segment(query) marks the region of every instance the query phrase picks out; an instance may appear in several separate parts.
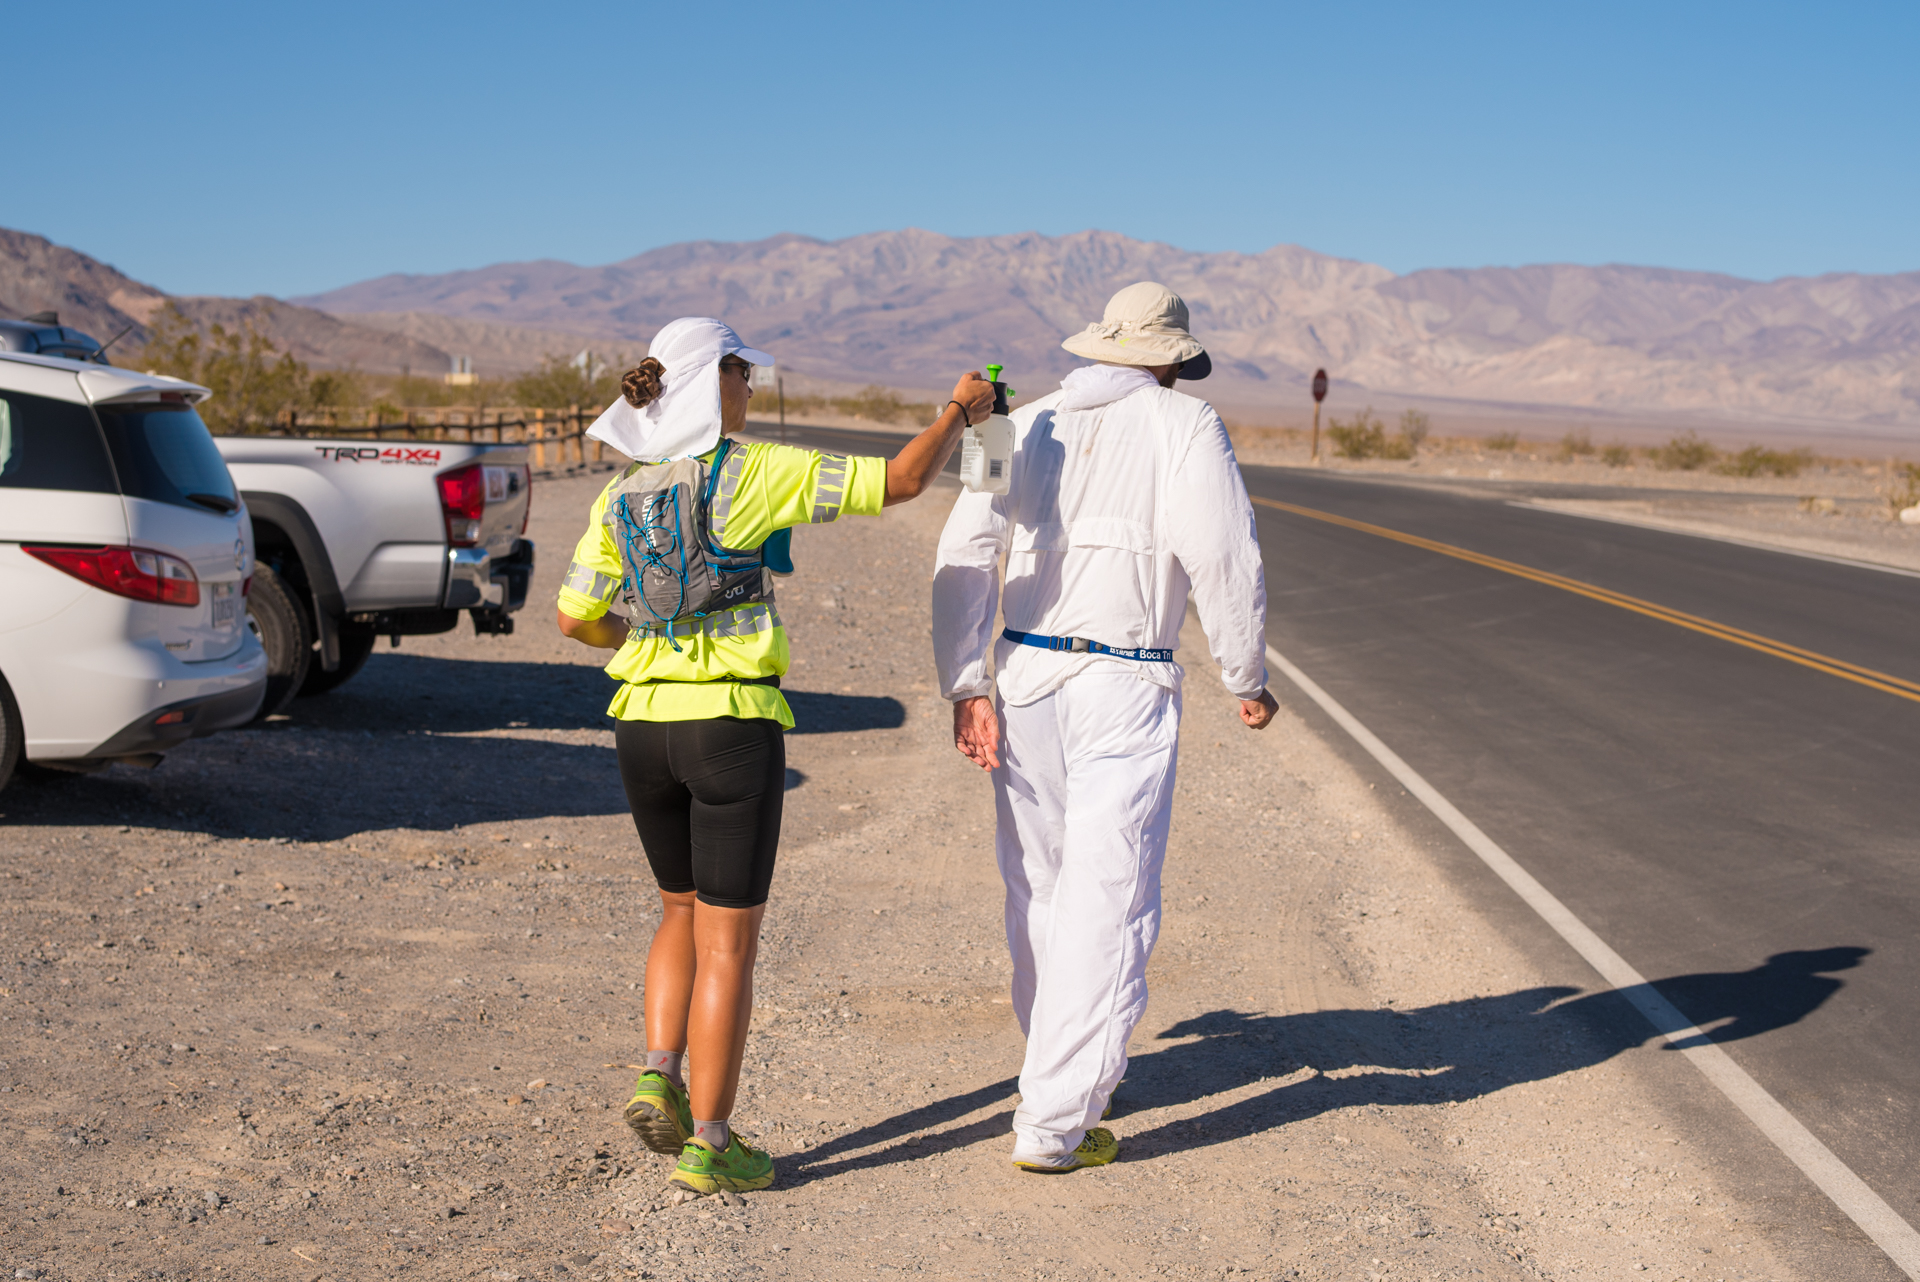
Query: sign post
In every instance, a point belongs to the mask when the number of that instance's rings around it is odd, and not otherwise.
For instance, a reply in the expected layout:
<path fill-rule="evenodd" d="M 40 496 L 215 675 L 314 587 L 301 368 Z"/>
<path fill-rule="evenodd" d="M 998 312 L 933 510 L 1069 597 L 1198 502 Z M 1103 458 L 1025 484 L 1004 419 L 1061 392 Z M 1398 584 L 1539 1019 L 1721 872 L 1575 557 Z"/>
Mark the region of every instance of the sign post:
<path fill-rule="evenodd" d="M 1310 462 L 1318 464 L 1319 460 L 1320 408 L 1328 389 L 1328 377 L 1325 369 L 1317 369 L 1312 380 L 1311 388 L 1314 405 L 1310 458 Z"/>

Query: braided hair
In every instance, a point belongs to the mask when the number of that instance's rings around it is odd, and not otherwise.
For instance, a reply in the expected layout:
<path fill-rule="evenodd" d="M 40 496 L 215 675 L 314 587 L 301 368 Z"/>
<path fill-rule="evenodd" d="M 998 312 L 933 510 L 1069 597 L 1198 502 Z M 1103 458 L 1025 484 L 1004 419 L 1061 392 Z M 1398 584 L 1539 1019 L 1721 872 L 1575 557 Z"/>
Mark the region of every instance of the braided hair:
<path fill-rule="evenodd" d="M 643 408 L 662 394 L 665 366 L 657 359 L 649 357 L 642 360 L 636 367 L 625 372 L 621 379 L 622 396 L 633 408 Z"/>

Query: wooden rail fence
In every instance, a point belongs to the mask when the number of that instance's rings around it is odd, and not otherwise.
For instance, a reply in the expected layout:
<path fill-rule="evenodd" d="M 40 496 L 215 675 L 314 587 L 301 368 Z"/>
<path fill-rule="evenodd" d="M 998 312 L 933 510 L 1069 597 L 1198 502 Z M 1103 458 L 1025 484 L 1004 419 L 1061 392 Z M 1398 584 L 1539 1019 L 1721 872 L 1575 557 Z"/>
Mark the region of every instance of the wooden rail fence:
<path fill-rule="evenodd" d="M 548 448 L 553 448 L 556 467 L 576 466 L 588 466 L 588 444 L 584 434 L 600 412 L 575 405 L 563 410 L 530 409 L 514 407 L 493 410 L 456 407 L 425 407 L 399 410 L 400 421 L 390 421 L 376 409 L 315 409 L 304 412 L 286 411 L 270 434 L 293 436 L 362 437 L 367 439 L 423 440 L 527 444 L 533 469 L 542 470 L 548 467 Z M 604 461 L 605 447 L 600 441 L 592 441 L 592 463 Z"/>

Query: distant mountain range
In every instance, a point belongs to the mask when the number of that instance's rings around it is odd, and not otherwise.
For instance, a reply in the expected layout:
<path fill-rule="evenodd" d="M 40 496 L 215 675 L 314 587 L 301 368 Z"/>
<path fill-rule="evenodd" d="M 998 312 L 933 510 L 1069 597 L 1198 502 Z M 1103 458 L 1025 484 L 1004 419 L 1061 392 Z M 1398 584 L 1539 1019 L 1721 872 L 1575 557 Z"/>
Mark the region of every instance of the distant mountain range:
<path fill-rule="evenodd" d="M 571 354 L 590 338 L 547 330 L 529 331 L 435 316 L 369 318 L 372 324 L 263 296 L 241 299 L 212 296 L 170 296 L 84 254 L 29 233 L 0 229 L 0 315 L 16 317 L 54 310 L 63 324 L 84 330 L 103 342 L 131 327 L 109 355 L 122 361 L 133 360 L 150 335 L 150 321 L 169 300 L 198 324 L 252 325 L 305 363 L 322 368 L 358 368 L 369 372 L 438 375 L 450 369 L 450 352 L 477 356 L 494 374 L 513 373 L 536 365 L 545 354 Z"/>
<path fill-rule="evenodd" d="M 547 260 L 425 276 L 389 275 L 296 301 L 337 315 L 427 313 L 516 326 L 560 328 L 638 344 L 678 314 L 717 314 L 795 368 L 818 376 L 935 387 L 966 366 L 999 359 L 1018 378 L 1051 385 L 1075 362 L 1057 343 L 1099 315 L 1110 292 L 1137 279 L 1157 279 L 1184 295 L 1219 371 L 1207 394 L 1237 406 L 1296 405 L 1316 366 L 1348 385 L 1391 395 L 1588 410 L 1859 425 L 1920 425 L 1920 275 L 1838 274 L 1761 283 L 1718 274 L 1641 267 L 1560 265 L 1419 271 L 1401 277 L 1377 266 L 1283 245 L 1258 254 L 1192 252 L 1104 232 L 957 238 L 908 229 L 828 242 L 789 234 L 751 243 L 687 242 L 598 268 Z"/>
<path fill-rule="evenodd" d="M 686 314 L 720 315 L 794 371 L 817 380 L 938 389 L 963 369 L 998 361 L 1027 396 L 1049 389 L 1075 362 L 1058 341 L 1098 317 L 1110 293 L 1133 280 L 1158 279 L 1184 295 L 1217 367 L 1204 392 L 1218 403 L 1244 410 L 1300 409 L 1314 368 L 1332 373 L 1343 404 L 1363 395 L 1442 407 L 1790 424 L 1852 430 L 1903 442 L 1920 424 L 1920 274 L 1840 274 L 1766 282 L 1659 268 L 1560 265 L 1420 271 L 1398 277 L 1385 268 L 1283 245 L 1258 254 L 1197 253 L 1105 232 L 954 238 L 911 229 L 828 242 L 790 234 L 750 243 L 686 242 L 598 268 L 545 260 L 434 275 L 389 275 L 298 300 L 180 297 L 172 300 L 198 321 L 251 321 L 311 365 L 436 374 L 456 355 L 471 355 L 483 374 L 509 374 L 590 343 L 635 354 L 667 320 Z M 104 339 L 131 322 L 133 347 L 168 296 L 84 255 L 35 236 L 0 229 L 0 313 L 48 310 Z"/>

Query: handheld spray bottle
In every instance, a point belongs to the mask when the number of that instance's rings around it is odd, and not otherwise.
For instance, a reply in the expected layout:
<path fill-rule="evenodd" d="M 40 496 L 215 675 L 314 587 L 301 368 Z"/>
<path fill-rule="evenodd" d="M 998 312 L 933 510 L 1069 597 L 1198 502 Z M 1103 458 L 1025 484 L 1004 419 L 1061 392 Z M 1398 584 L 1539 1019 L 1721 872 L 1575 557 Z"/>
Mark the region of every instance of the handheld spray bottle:
<path fill-rule="evenodd" d="M 964 432 L 961 445 L 960 476 L 966 490 L 1003 495 L 1009 491 L 1015 434 L 1009 415 L 1008 398 L 1015 393 L 999 380 L 1004 366 L 990 363 L 986 369 L 996 393 L 992 413 L 981 424 L 968 426 Z"/>

